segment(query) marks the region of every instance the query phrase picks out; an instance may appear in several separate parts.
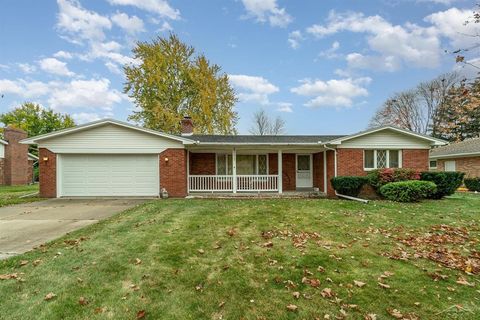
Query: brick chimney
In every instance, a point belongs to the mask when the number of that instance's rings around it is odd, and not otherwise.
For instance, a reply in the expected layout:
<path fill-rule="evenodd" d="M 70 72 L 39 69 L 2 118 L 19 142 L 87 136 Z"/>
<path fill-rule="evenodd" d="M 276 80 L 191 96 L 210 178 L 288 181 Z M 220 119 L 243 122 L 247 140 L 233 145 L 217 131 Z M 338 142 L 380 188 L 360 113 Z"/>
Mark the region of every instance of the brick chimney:
<path fill-rule="evenodd" d="M 7 185 L 19 185 L 28 184 L 28 170 L 29 166 L 28 161 L 28 145 L 18 143 L 21 140 L 27 138 L 27 133 L 20 129 L 7 126 L 9 127 L 4 128 L 4 139 L 9 143 L 5 147 L 4 172 L 4 183 Z"/>
<path fill-rule="evenodd" d="M 188 116 L 184 116 L 184 117 L 181 121 L 181 135 L 184 136 L 189 136 L 193 134 L 193 131 L 194 127 L 192 119 Z"/>

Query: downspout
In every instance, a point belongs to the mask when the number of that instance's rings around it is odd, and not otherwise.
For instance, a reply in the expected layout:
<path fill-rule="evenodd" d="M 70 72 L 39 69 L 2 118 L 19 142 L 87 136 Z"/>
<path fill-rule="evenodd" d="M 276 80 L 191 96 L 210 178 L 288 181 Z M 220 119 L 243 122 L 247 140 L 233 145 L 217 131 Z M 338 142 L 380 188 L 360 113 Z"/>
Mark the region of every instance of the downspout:
<path fill-rule="evenodd" d="M 328 150 L 330 150 L 334 152 L 334 177 L 337 177 L 337 151 L 335 148 L 331 148 L 324 144 L 324 148 Z M 340 194 L 335 190 L 335 195 L 338 197 L 345 198 L 351 200 L 358 201 L 364 203 L 368 203 L 369 201 L 367 200 L 354 197 L 346 195 Z"/>

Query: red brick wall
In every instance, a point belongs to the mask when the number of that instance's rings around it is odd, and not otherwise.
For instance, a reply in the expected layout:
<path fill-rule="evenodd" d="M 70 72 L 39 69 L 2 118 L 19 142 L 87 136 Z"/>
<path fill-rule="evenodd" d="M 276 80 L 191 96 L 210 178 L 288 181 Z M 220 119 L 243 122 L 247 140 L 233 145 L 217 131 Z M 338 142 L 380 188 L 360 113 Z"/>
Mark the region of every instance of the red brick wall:
<path fill-rule="evenodd" d="M 337 176 L 362 176 L 366 175 L 363 165 L 363 149 L 337 149 Z"/>
<path fill-rule="evenodd" d="M 187 181 L 186 150 L 182 149 L 168 149 L 160 154 L 160 190 L 165 187 L 170 197 L 185 197 L 187 194 Z M 164 160 L 168 157 L 168 161 Z"/>
<path fill-rule="evenodd" d="M 190 174 L 195 175 L 216 175 L 216 157 L 215 153 L 190 153 L 190 160 L 189 164 L 190 170 Z"/>
<path fill-rule="evenodd" d="M 334 151 L 328 150 L 330 151 L 327 151 L 327 194 L 328 197 L 334 197 L 335 195 L 335 191 L 332 186 L 330 181 L 335 175 L 335 169 L 334 162 L 335 160 Z"/>
<path fill-rule="evenodd" d="M 4 177 L 4 162 L 5 162 L 4 158 L 0 158 L 0 185 L 4 185 L 5 184 Z"/>
<path fill-rule="evenodd" d="M 414 169 L 422 171 L 428 171 L 429 167 L 429 150 L 423 149 L 404 149 L 402 153 L 402 167 L 407 168 Z"/>
<path fill-rule="evenodd" d="M 445 161 L 451 160 L 455 160 L 456 164 L 456 169 L 457 171 L 466 173 L 466 177 L 480 177 L 480 156 L 472 157 L 456 158 L 440 160 L 437 161 L 437 171 L 444 171 L 444 165 Z"/>
<path fill-rule="evenodd" d="M 28 145 L 20 144 L 19 141 L 28 137 L 27 136 L 26 132 L 20 129 L 9 127 L 4 128 L 4 140 L 8 141 L 8 145 L 5 145 L 4 175 L 4 181 L 6 185 L 21 185 L 29 183 L 28 178 Z"/>
<path fill-rule="evenodd" d="M 296 191 L 296 163 L 295 154 L 287 153 L 282 154 L 282 167 L 283 187 L 283 191 Z M 272 153 L 267 156 L 269 156 L 269 174 L 278 174 L 278 153 Z"/>
<path fill-rule="evenodd" d="M 53 198 L 57 196 L 56 193 L 56 154 L 45 148 L 39 148 L 39 182 L 40 188 L 39 193 L 41 197 L 48 198 Z M 43 161 L 44 157 L 48 157 L 48 161 Z"/>
<path fill-rule="evenodd" d="M 318 188 L 322 193 L 324 190 L 324 173 L 323 156 L 324 158 L 323 151 L 319 153 L 313 154 L 313 186 Z"/>

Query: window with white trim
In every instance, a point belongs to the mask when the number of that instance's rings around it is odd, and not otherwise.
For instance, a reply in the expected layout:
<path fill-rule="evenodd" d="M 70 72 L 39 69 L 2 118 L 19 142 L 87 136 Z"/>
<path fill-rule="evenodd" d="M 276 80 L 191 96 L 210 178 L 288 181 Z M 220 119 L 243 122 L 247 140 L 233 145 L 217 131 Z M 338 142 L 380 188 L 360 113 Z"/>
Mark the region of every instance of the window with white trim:
<path fill-rule="evenodd" d="M 401 150 L 376 149 L 369 150 L 364 150 L 364 169 L 368 170 L 382 168 L 401 168 L 402 164 L 402 154 Z"/>
<path fill-rule="evenodd" d="M 268 175 L 268 156 L 265 154 L 258 154 L 256 155 L 237 155 L 236 159 L 237 175 Z M 216 154 L 216 175 L 231 175 L 233 163 L 231 154 Z"/>

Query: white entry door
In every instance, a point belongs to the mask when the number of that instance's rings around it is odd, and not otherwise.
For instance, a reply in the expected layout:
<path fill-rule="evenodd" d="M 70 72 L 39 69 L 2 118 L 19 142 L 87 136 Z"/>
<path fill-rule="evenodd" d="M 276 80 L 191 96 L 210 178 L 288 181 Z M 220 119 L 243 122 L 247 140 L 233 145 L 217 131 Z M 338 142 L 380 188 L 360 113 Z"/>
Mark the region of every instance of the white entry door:
<path fill-rule="evenodd" d="M 313 187 L 313 182 L 312 159 L 312 154 L 297 154 L 296 159 L 296 188 L 309 188 Z"/>
<path fill-rule="evenodd" d="M 58 156 L 57 168 L 59 176 L 58 179 L 58 196 L 159 196 L 159 164 L 158 155 L 142 154 L 121 155 L 107 154 L 62 154 Z"/>

